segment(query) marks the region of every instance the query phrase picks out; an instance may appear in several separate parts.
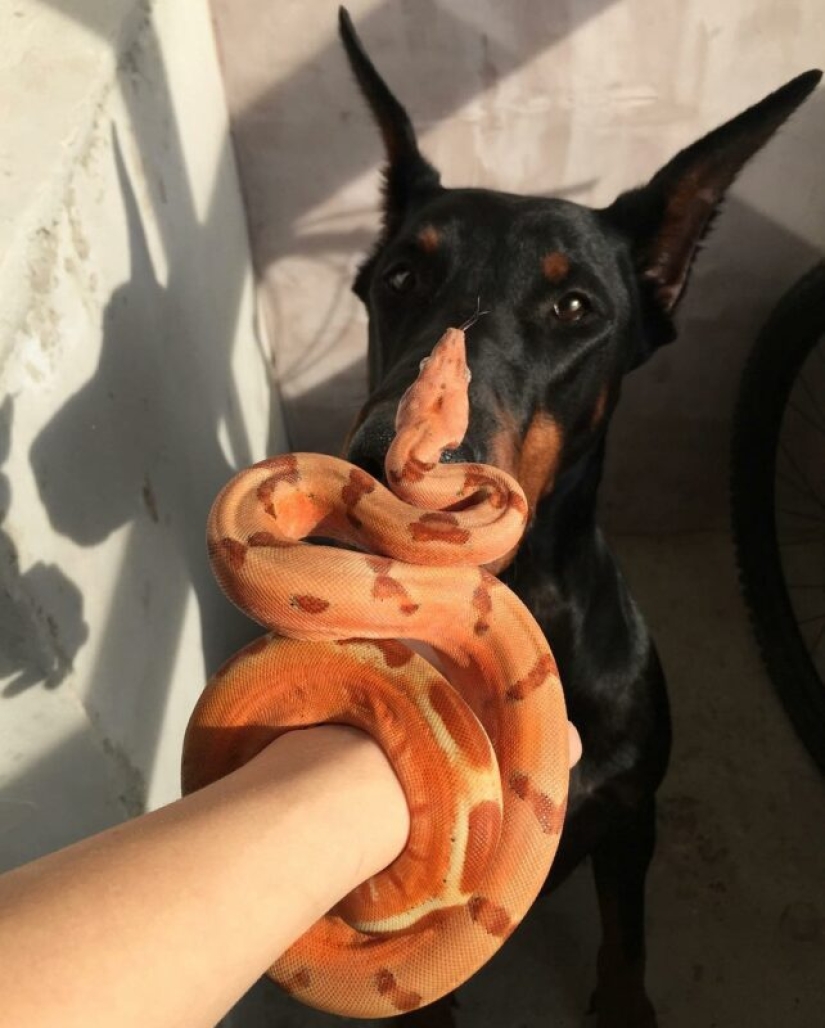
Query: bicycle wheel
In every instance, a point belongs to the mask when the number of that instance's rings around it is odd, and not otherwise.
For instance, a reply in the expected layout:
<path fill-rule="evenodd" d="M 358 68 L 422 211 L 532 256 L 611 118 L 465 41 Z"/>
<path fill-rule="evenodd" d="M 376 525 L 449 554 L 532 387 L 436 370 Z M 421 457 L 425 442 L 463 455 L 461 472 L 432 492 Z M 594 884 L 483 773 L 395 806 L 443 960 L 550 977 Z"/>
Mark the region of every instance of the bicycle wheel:
<path fill-rule="evenodd" d="M 743 373 L 734 417 L 731 462 L 732 527 L 742 589 L 765 666 L 798 735 L 823 773 L 825 769 L 825 264 L 817 264 L 782 297 L 761 331 Z"/>

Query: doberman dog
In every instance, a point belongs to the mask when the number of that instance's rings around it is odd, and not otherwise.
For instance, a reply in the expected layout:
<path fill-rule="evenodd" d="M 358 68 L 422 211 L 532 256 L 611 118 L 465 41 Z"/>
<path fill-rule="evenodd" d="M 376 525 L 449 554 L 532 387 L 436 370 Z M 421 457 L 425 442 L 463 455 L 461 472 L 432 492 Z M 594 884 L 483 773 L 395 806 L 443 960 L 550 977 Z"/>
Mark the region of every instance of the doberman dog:
<path fill-rule="evenodd" d="M 565 829 L 547 887 L 555 886 L 588 855 L 592 861 L 603 929 L 593 1003 L 599 1028 L 649 1028 L 657 1022 L 645 989 L 644 893 L 655 840 L 655 795 L 668 763 L 671 730 L 664 674 L 650 634 L 596 522 L 596 499 L 603 468 L 607 427 L 620 395 L 623 377 L 675 336 L 672 314 L 684 291 L 698 247 L 735 175 L 817 85 L 820 72 L 804 73 L 674 157 L 644 186 L 625 193 L 605 209 L 591 209 L 565 200 L 515 195 L 485 189 L 443 188 L 437 170 L 421 155 L 410 119 L 368 57 L 344 8 L 340 10 L 340 33 L 351 67 L 381 132 L 386 151 L 382 232 L 353 285 L 369 314 L 368 399 L 349 437 L 347 457 L 380 479 L 399 399 L 445 327 L 463 322 L 480 303 L 491 311 L 468 333 L 471 421 L 465 441 L 441 459 L 490 463 L 515 475 L 528 497 L 532 519 L 519 549 L 497 572 L 530 609 L 544 631 L 557 660 L 570 715 L 583 741 L 583 757 L 573 772 Z M 449 997 L 409 1017 L 422 1026 L 453 1024 Z"/>

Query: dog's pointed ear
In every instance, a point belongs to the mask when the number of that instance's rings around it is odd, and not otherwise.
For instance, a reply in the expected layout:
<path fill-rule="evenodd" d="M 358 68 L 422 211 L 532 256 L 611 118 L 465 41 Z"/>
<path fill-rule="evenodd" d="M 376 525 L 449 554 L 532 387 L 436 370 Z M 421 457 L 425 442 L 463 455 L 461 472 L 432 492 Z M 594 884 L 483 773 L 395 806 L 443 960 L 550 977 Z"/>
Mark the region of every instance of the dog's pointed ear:
<path fill-rule="evenodd" d="M 672 312 L 683 293 L 698 246 L 709 228 L 726 191 L 744 165 L 764 144 L 815 88 L 822 75 L 817 69 L 800 75 L 735 118 L 719 127 L 677 155 L 656 174 L 647 185 L 621 195 L 603 214 L 632 239 L 637 266 L 642 279 L 648 282 L 656 304 L 666 316 Z"/>
<path fill-rule="evenodd" d="M 343 7 L 339 7 L 339 31 L 353 73 L 378 125 L 383 139 L 387 157 L 387 164 L 384 170 L 384 216 L 387 233 L 391 234 L 400 223 L 408 209 L 419 199 L 440 189 L 440 176 L 433 166 L 421 155 L 410 118 L 373 65 L 356 33 L 348 11 Z"/>

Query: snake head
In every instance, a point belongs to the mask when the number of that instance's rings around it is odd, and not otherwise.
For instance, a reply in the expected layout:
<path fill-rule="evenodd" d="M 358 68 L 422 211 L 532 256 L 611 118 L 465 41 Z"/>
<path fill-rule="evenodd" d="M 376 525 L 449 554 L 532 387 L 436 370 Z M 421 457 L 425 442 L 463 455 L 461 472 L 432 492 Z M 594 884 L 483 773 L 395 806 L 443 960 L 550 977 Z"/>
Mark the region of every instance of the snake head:
<path fill-rule="evenodd" d="M 410 459 L 419 467 L 431 467 L 438 463 L 443 451 L 458 448 L 467 430 L 469 419 L 468 387 L 471 375 L 467 362 L 464 331 L 459 328 L 449 328 L 440 339 L 429 356 L 422 361 L 418 376 L 399 401 L 395 420 L 396 436 L 387 453 L 385 465 L 388 481 L 397 481 Z"/>

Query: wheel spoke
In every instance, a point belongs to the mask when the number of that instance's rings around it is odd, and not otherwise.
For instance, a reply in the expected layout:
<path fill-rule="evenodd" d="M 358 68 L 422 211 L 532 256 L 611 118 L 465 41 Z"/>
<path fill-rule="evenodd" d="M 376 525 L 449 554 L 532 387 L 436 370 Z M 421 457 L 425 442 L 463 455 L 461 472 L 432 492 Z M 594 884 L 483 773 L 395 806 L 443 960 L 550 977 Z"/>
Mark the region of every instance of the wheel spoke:
<path fill-rule="evenodd" d="M 803 496 L 811 496 L 815 503 L 825 511 L 825 505 L 819 503 L 817 497 L 810 492 L 805 483 L 801 483 L 785 473 L 781 471 L 777 470 L 776 475 L 776 479 L 796 491 Z"/>
<path fill-rule="evenodd" d="M 809 651 L 812 657 L 815 655 L 818 648 L 821 642 L 825 636 L 825 623 L 819 631 L 816 638 Z"/>
<path fill-rule="evenodd" d="M 801 480 L 807 488 L 812 499 L 814 499 L 817 505 L 825 509 L 825 503 L 817 494 L 804 472 L 799 467 L 797 463 L 788 451 L 783 441 L 779 439 L 779 446 L 786 459 L 798 474 Z"/>
<path fill-rule="evenodd" d="M 823 523 L 825 520 L 823 517 L 806 513 L 788 508 L 780 507 L 782 508 L 777 508 L 778 512 L 794 516 L 818 523 Z"/>
<path fill-rule="evenodd" d="M 813 427 L 818 433 L 825 436 L 825 425 L 821 424 L 817 419 L 804 410 L 797 404 L 789 400 L 787 406 L 791 410 Z"/>
<path fill-rule="evenodd" d="M 805 393 L 812 404 L 814 413 L 810 417 L 811 423 L 823 434 L 825 434 L 825 427 L 818 422 L 818 413 L 823 405 L 818 401 L 807 381 L 803 370 L 799 376 L 799 381 Z M 808 415 L 799 410 L 797 411 L 804 417 L 808 417 Z M 794 407 L 795 411 L 798 408 Z"/>

